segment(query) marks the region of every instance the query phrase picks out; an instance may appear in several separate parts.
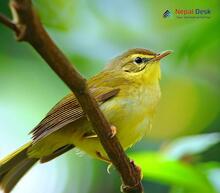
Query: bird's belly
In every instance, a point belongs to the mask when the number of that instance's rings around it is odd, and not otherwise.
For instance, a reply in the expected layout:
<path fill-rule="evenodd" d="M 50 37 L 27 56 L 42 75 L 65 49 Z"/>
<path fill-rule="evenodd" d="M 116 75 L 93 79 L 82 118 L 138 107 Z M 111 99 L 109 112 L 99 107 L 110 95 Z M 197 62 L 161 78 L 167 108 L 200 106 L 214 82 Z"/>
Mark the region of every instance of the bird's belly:
<path fill-rule="evenodd" d="M 142 138 L 150 128 L 151 123 L 150 119 L 146 118 L 137 122 L 137 119 L 133 118 L 133 117 L 129 117 L 130 120 L 126 120 L 121 122 L 118 127 L 122 129 L 118 129 L 118 133 L 117 136 L 122 145 L 124 149 L 126 149 L 130 147 Z M 132 114 L 130 115 L 132 116 Z"/>
<path fill-rule="evenodd" d="M 151 125 L 151 115 L 146 111 L 147 107 L 144 106 L 138 107 L 136 103 L 131 100 L 115 101 L 116 100 L 105 103 L 101 108 L 111 125 L 114 125 L 117 129 L 117 136 L 120 142 L 124 149 L 126 149 L 131 146 L 142 138 L 150 127 Z M 99 157 L 98 154 L 107 159 L 108 158 L 102 146 L 97 138 L 82 138 L 73 142 L 78 148 L 95 157 Z"/>
<path fill-rule="evenodd" d="M 117 109 L 114 114 L 107 112 L 109 111 L 104 111 L 110 123 L 110 124 L 114 125 L 117 129 L 117 136 L 122 145 L 124 149 L 126 149 L 131 146 L 142 138 L 150 127 L 151 123 L 151 116 L 147 111 L 148 108 L 145 106 L 139 106 L 136 101 L 138 100 L 131 100 L 127 99 L 117 103 L 121 105 L 117 106 L 116 106 L 110 103 L 109 104 L 108 103 L 110 110 L 112 105 L 113 107 Z"/>

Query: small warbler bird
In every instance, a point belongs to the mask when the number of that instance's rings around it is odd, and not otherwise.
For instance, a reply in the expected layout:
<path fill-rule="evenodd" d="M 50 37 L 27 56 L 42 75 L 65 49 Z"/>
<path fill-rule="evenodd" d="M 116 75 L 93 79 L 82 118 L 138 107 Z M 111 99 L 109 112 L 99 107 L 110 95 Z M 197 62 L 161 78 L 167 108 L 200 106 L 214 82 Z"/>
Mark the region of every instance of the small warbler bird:
<path fill-rule="evenodd" d="M 111 61 L 102 72 L 88 80 L 88 85 L 91 92 L 97 101 L 102 111 L 111 125 L 113 137 L 116 134 L 121 144 L 125 150 L 130 147 L 142 138 L 150 128 L 153 116 L 161 95 L 160 90 L 159 81 L 161 76 L 160 65 L 160 59 L 170 54 L 172 51 L 166 51 L 160 54 L 144 49 L 137 48 L 129 50 Z M 76 147 L 94 157 L 110 163 L 110 161 L 97 136 L 90 122 L 83 111 L 73 93 L 65 97 L 51 109 L 44 119 L 31 131 L 32 135 L 32 141 L 21 147 L 16 151 L 0 161 L 0 187 L 7 193 L 9 193 L 24 174 L 38 161 L 42 163 L 47 162 L 68 151 Z"/>

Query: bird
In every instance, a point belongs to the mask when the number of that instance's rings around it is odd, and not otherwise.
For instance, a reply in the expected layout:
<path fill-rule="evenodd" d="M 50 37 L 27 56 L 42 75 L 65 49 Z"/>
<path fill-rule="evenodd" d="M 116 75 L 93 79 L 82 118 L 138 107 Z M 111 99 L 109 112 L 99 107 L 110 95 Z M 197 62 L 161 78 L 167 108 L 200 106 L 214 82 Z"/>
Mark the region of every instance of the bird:
<path fill-rule="evenodd" d="M 125 52 L 111 60 L 102 71 L 87 81 L 87 84 L 90 92 L 94 97 L 103 113 L 111 125 L 112 137 L 116 135 L 124 150 L 129 148 L 143 138 L 152 125 L 152 120 L 161 97 L 160 84 L 161 73 L 160 60 L 171 53 L 171 51 L 165 51 L 159 54 L 144 48 L 134 48 Z M 111 162 L 107 154 L 102 146 L 98 137 L 91 123 L 81 107 L 74 94 L 70 93 L 62 99 L 50 110 L 39 124 L 31 130 L 32 140 L 19 148 L 14 152 L 10 154 L 0 161 L 0 187 L 5 193 L 9 193 L 30 168 L 38 162 L 43 163 L 50 161 L 70 150 L 77 148 L 93 157 L 109 163 Z"/>

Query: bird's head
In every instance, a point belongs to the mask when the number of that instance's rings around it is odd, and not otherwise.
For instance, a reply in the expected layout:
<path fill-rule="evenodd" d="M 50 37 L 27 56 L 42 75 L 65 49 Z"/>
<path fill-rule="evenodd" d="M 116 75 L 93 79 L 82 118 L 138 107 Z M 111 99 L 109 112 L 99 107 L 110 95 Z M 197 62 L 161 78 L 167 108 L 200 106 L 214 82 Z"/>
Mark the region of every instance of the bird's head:
<path fill-rule="evenodd" d="M 160 79 L 160 60 L 171 53 L 171 51 L 165 51 L 159 54 L 153 52 L 146 49 L 138 48 L 134 49 L 129 50 L 121 55 L 112 60 L 112 62 L 105 68 L 108 70 L 116 70 L 122 72 L 125 76 L 139 79 L 140 77 L 146 79 L 144 80 L 152 81 Z"/>

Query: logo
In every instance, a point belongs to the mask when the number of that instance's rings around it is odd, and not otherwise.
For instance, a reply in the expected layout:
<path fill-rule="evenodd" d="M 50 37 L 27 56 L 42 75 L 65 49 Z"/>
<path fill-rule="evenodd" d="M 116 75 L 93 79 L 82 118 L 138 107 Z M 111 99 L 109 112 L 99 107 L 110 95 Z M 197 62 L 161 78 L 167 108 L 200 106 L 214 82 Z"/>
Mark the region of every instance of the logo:
<path fill-rule="evenodd" d="M 163 17 L 166 18 L 170 17 L 171 16 L 171 12 L 168 10 L 167 10 L 163 13 Z"/>
<path fill-rule="evenodd" d="M 172 10 L 172 13 L 170 10 L 166 10 L 163 14 L 163 18 L 168 18 L 172 16 L 173 17 L 179 19 L 197 19 L 204 18 L 202 19 L 207 18 L 205 19 L 210 18 L 211 18 L 211 13 L 212 13 L 210 9 L 202 9 L 196 8 L 198 9 L 176 9 Z"/>
<path fill-rule="evenodd" d="M 183 18 L 185 19 L 190 18 L 188 19 L 197 18 L 195 19 L 202 18 L 210 18 L 211 16 L 211 10 L 209 9 L 200 9 L 196 8 L 198 9 L 176 9 L 175 12 L 176 18 L 182 19 Z"/>

